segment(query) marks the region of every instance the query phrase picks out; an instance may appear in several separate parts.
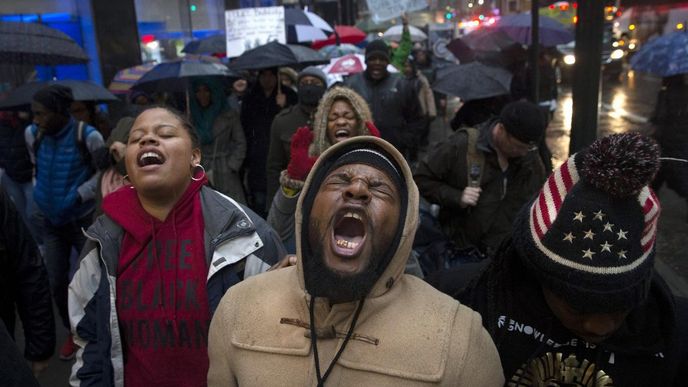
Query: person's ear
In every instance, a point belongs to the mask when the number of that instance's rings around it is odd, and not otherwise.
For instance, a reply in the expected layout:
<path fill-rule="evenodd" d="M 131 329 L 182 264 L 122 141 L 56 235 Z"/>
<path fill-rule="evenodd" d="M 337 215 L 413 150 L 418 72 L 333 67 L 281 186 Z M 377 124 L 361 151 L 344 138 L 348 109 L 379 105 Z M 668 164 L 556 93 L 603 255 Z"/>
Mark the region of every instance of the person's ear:
<path fill-rule="evenodd" d="M 192 150 L 191 165 L 194 166 L 195 166 L 201 163 L 201 152 L 200 148 L 195 148 Z"/>

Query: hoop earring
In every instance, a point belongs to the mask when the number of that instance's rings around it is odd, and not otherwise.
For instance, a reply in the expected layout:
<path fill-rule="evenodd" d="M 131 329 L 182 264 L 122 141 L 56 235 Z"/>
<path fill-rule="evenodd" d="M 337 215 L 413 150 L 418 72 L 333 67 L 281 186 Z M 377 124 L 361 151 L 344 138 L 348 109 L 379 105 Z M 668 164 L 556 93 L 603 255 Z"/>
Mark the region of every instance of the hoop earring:
<path fill-rule="evenodd" d="M 206 173 L 205 169 L 204 168 L 201 164 L 198 164 L 194 166 L 192 170 L 191 180 L 195 181 L 199 181 L 203 179 L 205 177 Z M 198 178 L 194 177 L 196 168 L 200 168 L 202 171 L 202 175 L 199 177 Z"/>

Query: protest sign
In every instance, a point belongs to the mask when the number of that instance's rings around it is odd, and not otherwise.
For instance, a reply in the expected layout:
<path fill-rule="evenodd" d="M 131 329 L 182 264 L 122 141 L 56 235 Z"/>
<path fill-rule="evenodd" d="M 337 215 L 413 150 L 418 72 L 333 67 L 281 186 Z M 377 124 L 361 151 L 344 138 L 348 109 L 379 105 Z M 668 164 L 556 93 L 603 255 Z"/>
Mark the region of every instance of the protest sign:
<path fill-rule="evenodd" d="M 225 13 L 227 48 L 227 57 L 237 57 L 246 51 L 275 40 L 282 44 L 286 43 L 286 35 L 284 7 L 269 7 L 247 8 L 231 10 L 227 10 Z"/>
<path fill-rule="evenodd" d="M 370 10 L 372 20 L 376 23 L 383 21 L 390 20 L 400 16 L 402 13 L 416 11 L 427 7 L 427 0 L 367 0 L 368 8 Z"/>

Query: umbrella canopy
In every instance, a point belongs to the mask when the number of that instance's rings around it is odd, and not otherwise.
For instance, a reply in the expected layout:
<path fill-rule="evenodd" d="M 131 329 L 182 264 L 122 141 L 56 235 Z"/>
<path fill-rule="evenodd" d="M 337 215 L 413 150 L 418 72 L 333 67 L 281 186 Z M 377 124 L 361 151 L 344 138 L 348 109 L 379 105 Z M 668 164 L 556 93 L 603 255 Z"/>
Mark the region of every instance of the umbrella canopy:
<path fill-rule="evenodd" d="M 488 63 L 500 65 L 507 65 L 519 59 L 523 59 L 525 52 L 521 44 L 515 41 L 504 32 L 498 29 L 492 28 L 484 28 L 472 32 L 460 38 L 454 39 L 447 45 L 447 49 L 458 59 L 462 62 L 468 62 L 476 60 L 484 63 Z"/>
<path fill-rule="evenodd" d="M 287 8 L 285 11 L 285 23 L 287 31 L 287 43 L 294 43 L 309 42 L 327 39 L 327 34 L 334 31 L 331 26 L 316 14 L 311 12 L 293 8 Z"/>
<path fill-rule="evenodd" d="M 317 51 L 331 59 L 341 57 L 345 55 L 352 54 L 362 54 L 364 50 L 360 48 L 351 44 L 343 44 L 339 45 L 334 45 L 326 46 Z"/>
<path fill-rule="evenodd" d="M 307 47 L 295 45 L 285 45 L 274 41 L 245 52 L 240 56 L 230 62 L 228 67 L 233 70 L 255 70 L 281 66 L 323 64 L 328 62 L 327 58 L 320 53 Z"/>
<path fill-rule="evenodd" d="M 403 29 L 403 25 L 396 25 L 386 30 L 383 34 L 383 38 L 387 40 L 400 41 L 402 35 Z M 413 42 L 419 42 L 427 40 L 427 36 L 423 31 L 416 27 L 409 25 L 408 28 Z"/>
<path fill-rule="evenodd" d="M 349 54 L 341 57 L 332 59 L 329 64 L 323 67 L 323 73 L 335 75 L 348 75 L 358 73 L 364 71 L 366 67 L 365 59 L 364 55 L 358 54 Z M 395 73 L 399 71 L 392 65 L 389 64 L 386 69 L 391 73 Z"/>
<path fill-rule="evenodd" d="M 358 21 L 355 26 L 360 29 L 367 33 L 384 31 L 395 24 L 393 20 L 383 21 L 379 23 L 375 23 L 370 17 L 367 17 Z"/>
<path fill-rule="evenodd" d="M 91 81 L 77 80 L 60 80 L 54 81 L 33 82 L 22 85 L 11 91 L 5 99 L 0 102 L 0 109 L 15 108 L 30 105 L 32 101 L 34 94 L 41 89 L 47 86 L 56 84 L 69 87 L 72 91 L 73 96 L 75 101 L 92 101 L 98 103 L 118 100 L 116 96 L 103 87 Z"/>
<path fill-rule="evenodd" d="M 133 86 L 134 89 L 142 90 L 147 92 L 162 91 L 187 91 L 190 79 L 198 77 L 211 78 L 218 78 L 218 80 L 230 80 L 239 76 L 231 71 L 224 64 L 202 60 L 177 60 L 177 61 L 162 63 L 155 66 L 138 80 Z"/>
<path fill-rule="evenodd" d="M 362 42 L 366 37 L 366 33 L 363 31 L 353 26 L 342 26 L 335 26 L 335 32 L 329 36 L 326 40 L 322 40 L 316 41 L 312 44 L 312 48 L 317 49 L 327 46 L 345 43 L 356 44 Z"/>
<path fill-rule="evenodd" d="M 463 100 L 467 101 L 509 94 L 512 74 L 508 71 L 498 67 L 489 66 L 478 62 L 471 62 L 471 63 L 459 65 L 450 65 L 438 70 L 432 88 L 437 91 L 445 94 L 457 96 Z"/>
<path fill-rule="evenodd" d="M 85 63 L 89 61 L 89 57 L 75 41 L 62 32 L 44 25 L 34 23 L 12 22 L 0 22 L 0 63 L 11 64 L 44 65 L 53 65 Z"/>
<path fill-rule="evenodd" d="M 227 48 L 226 45 L 226 35 L 216 35 L 208 37 L 201 39 L 192 41 L 186 44 L 182 50 L 182 52 L 189 54 L 203 54 L 226 53 Z"/>
<path fill-rule="evenodd" d="M 157 65 L 154 63 L 148 63 L 132 67 L 121 70 L 117 73 L 108 87 L 108 90 L 115 94 L 127 94 L 135 83 L 144 75 Z"/>
<path fill-rule="evenodd" d="M 633 70 L 654 74 L 658 76 L 665 77 L 681 74 L 688 73 L 688 33 L 682 31 L 678 31 L 673 33 L 661 36 L 654 39 L 645 44 L 630 60 L 630 65 Z"/>
<path fill-rule="evenodd" d="M 528 12 L 527 13 L 513 14 L 501 17 L 492 27 L 501 30 L 507 34 L 515 41 L 523 44 L 530 45 L 532 40 L 531 16 Z M 564 44 L 574 40 L 574 34 L 565 26 L 554 19 L 545 16 L 539 15 L 539 43 L 546 47 L 552 47 L 560 44 Z"/>

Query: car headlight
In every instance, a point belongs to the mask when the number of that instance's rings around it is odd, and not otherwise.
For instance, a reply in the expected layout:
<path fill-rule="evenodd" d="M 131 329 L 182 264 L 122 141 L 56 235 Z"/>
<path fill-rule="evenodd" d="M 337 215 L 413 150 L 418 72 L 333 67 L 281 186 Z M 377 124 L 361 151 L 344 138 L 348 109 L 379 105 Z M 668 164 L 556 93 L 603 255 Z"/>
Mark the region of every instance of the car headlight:
<path fill-rule="evenodd" d="M 614 49 L 609 57 L 613 60 L 617 60 L 623 58 L 624 54 L 624 51 L 620 49 Z"/>
<path fill-rule="evenodd" d="M 568 65 L 572 65 L 576 63 L 575 55 L 571 54 L 568 54 L 563 57 L 563 62 Z"/>

